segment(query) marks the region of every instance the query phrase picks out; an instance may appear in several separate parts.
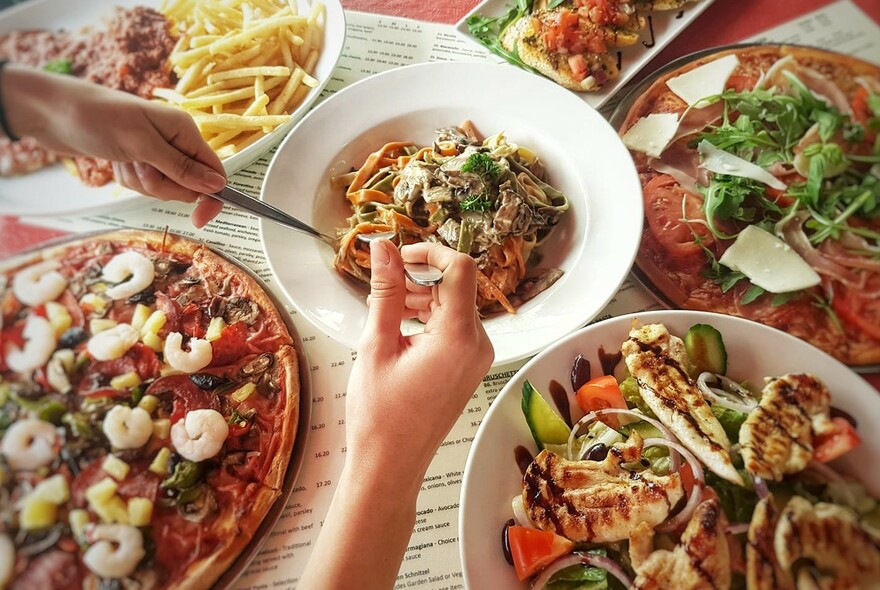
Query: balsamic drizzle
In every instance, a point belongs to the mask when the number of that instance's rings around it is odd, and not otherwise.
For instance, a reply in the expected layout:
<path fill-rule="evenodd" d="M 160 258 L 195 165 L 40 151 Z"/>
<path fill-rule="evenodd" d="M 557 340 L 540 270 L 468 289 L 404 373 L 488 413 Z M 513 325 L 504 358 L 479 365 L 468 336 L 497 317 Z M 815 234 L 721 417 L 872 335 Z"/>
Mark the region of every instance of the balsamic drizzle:
<path fill-rule="evenodd" d="M 653 23 L 652 16 L 648 15 L 647 17 L 650 35 L 651 37 L 650 42 L 646 41 L 642 42 L 643 46 L 647 48 L 651 48 L 655 46 L 655 36 L 653 28 Z"/>

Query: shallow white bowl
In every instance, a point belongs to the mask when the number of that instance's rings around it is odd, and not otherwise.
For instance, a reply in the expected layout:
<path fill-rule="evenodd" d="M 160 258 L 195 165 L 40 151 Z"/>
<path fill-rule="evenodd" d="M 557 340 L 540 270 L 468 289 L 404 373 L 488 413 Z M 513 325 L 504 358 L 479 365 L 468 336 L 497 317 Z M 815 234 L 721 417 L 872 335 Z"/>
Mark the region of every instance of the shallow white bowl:
<path fill-rule="evenodd" d="M 555 380 L 569 388 L 569 377 L 573 360 L 580 353 L 590 360 L 594 378 L 601 374 L 597 351 L 601 345 L 607 353 L 616 352 L 627 336 L 634 318 L 644 324 L 663 322 L 672 334 L 683 335 L 695 323 L 709 323 L 721 331 L 728 354 L 728 376 L 760 385 L 766 376 L 809 372 L 821 378 L 831 391 L 833 405 L 856 417 L 863 445 L 835 463 L 835 467 L 862 480 L 875 495 L 880 495 L 880 471 L 871 468 L 880 452 L 880 397 L 875 389 L 839 361 L 804 342 L 778 330 L 735 317 L 692 311 L 656 311 L 619 317 L 592 325 L 558 342 L 527 363 L 508 383 L 491 405 L 475 437 L 466 464 L 461 492 L 459 523 L 460 548 L 465 584 L 471 590 L 525 589 L 527 584 L 518 582 L 513 568 L 504 559 L 500 542 L 503 525 L 512 516 L 511 501 L 521 490 L 522 477 L 514 457 L 514 449 L 520 444 L 535 453 L 535 444 L 521 411 L 521 387 L 526 378 L 553 404 L 549 394 L 549 382 Z"/>
<path fill-rule="evenodd" d="M 506 66 L 471 62 L 440 62 L 404 67 L 373 76 L 334 95 L 301 121 L 276 152 L 263 185 L 261 198 L 330 235 L 347 224 L 345 220 L 351 213 L 343 192 L 330 189 L 330 177 L 360 166 L 368 154 L 389 141 L 409 140 L 427 146 L 434 139 L 434 130 L 470 119 L 485 136 L 502 131 L 511 142 L 532 148 L 545 164 L 550 183 L 568 195 L 572 206 L 543 248 L 542 266 L 560 268 L 566 273 L 554 286 L 519 308 L 517 313 L 492 316 L 484 324 L 494 346 L 497 365 L 530 356 L 593 318 L 611 298 L 632 264 L 641 232 L 642 204 L 640 183 L 629 155 L 612 128 L 599 114 L 571 93 L 543 79 Z M 319 241 L 266 221 L 260 223 L 264 248 L 275 277 L 298 311 L 326 334 L 351 347 L 355 348 L 366 321 L 366 287 L 344 278 L 332 268 L 333 250 Z M 408 322 L 402 327 L 407 334 L 421 329 L 417 322 Z"/>

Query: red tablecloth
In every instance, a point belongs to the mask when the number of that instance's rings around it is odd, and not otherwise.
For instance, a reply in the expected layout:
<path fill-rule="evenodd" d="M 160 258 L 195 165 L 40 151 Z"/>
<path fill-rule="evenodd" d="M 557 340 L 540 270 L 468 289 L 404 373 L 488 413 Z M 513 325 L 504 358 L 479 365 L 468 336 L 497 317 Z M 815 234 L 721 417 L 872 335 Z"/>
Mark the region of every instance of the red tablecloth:
<path fill-rule="evenodd" d="M 645 70 L 644 74 L 678 57 L 703 48 L 735 42 L 830 3 L 826 0 L 773 1 L 759 0 L 716 0 L 696 21 L 658 55 Z M 473 0 L 447 0 L 439 2 L 426 2 L 422 0 L 342 0 L 343 6 L 347 9 L 379 13 L 445 23 L 455 23 L 479 2 Z M 0 215 L 0 259 L 43 241 L 62 235 L 61 232 L 20 223 L 17 219 Z M 852 0 L 875 21 L 880 22 L 880 0 Z M 880 389 L 880 375 L 872 375 L 867 378 L 874 385 Z"/>

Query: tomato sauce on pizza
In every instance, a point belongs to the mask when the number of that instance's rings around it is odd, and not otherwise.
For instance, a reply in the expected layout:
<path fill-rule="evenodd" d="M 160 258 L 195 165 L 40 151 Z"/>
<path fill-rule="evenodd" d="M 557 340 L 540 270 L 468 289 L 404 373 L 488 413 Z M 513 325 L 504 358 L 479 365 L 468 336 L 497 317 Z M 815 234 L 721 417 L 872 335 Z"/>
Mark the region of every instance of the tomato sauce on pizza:
<path fill-rule="evenodd" d="M 272 302 L 249 274 L 197 242 L 155 232 L 120 231 L 49 249 L 0 274 L 0 584 L 16 590 L 74 587 L 209 588 L 244 549 L 281 491 L 296 432 L 299 394 L 298 362 L 290 334 Z"/>

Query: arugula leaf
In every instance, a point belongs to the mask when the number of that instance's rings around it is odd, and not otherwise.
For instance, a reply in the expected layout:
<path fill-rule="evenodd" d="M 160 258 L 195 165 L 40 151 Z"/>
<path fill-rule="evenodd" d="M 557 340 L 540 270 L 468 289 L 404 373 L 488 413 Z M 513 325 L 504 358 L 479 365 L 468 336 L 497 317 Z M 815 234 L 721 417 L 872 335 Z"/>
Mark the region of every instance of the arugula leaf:
<path fill-rule="evenodd" d="M 562 4 L 566 0 L 550 0 L 547 5 L 547 9 L 553 9 L 557 7 Z"/>
<path fill-rule="evenodd" d="M 774 295 L 771 302 L 771 306 L 776 307 L 784 305 L 790 301 L 798 298 L 803 291 L 791 291 L 789 292 L 779 293 Z"/>
<path fill-rule="evenodd" d="M 501 38 L 509 25 L 521 17 L 531 13 L 533 0 L 516 0 L 516 4 L 509 7 L 505 14 L 496 18 L 487 17 L 478 13 L 471 16 L 466 20 L 468 32 L 489 50 L 509 62 L 533 73 L 540 74 L 537 70 L 523 62 L 516 48 L 512 51 L 507 50 L 501 43 Z"/>
<path fill-rule="evenodd" d="M 762 287 L 753 284 L 746 292 L 741 299 L 741 303 L 745 305 L 749 304 L 755 301 L 755 300 L 766 292 Z"/>

